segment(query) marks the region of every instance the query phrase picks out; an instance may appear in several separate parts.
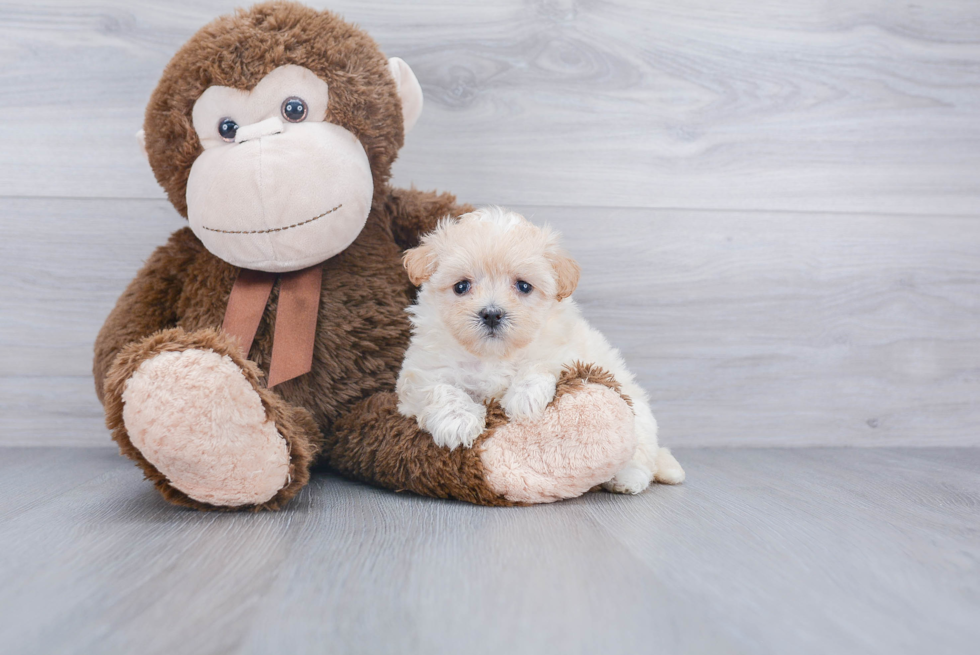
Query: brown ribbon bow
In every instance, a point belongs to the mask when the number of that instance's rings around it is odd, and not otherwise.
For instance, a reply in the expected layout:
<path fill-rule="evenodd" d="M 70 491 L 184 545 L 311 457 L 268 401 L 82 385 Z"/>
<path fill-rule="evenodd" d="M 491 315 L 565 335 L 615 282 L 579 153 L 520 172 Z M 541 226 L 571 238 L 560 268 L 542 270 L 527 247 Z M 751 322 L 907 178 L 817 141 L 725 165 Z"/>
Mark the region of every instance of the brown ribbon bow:
<path fill-rule="evenodd" d="M 311 371 L 322 278 L 322 265 L 317 265 L 305 269 L 281 274 L 245 269 L 241 269 L 229 297 L 222 329 L 238 339 L 247 357 L 276 279 L 281 278 L 272 354 L 268 382 L 268 389 Z"/>

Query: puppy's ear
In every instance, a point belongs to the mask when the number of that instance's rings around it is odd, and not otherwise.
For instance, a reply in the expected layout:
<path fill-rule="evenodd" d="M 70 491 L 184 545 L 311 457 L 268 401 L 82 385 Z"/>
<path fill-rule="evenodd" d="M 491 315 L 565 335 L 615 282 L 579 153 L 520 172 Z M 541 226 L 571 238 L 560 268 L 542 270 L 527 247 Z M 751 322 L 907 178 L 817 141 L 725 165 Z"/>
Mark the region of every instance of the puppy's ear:
<path fill-rule="evenodd" d="M 436 256 L 434 250 L 430 244 L 425 243 L 415 248 L 406 251 L 403 257 L 403 264 L 413 285 L 418 286 L 427 280 L 434 273 L 436 266 Z"/>
<path fill-rule="evenodd" d="M 558 248 L 548 253 L 548 258 L 552 266 L 555 273 L 556 283 L 556 297 L 559 302 L 565 298 L 571 296 L 577 286 L 580 276 L 580 268 L 576 261 L 564 249 Z"/>

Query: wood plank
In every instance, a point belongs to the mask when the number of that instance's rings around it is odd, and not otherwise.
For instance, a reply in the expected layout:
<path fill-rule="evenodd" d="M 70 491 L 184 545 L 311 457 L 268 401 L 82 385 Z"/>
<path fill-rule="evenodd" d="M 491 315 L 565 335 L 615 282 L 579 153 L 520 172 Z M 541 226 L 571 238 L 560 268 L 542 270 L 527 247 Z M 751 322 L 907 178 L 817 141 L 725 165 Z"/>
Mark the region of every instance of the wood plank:
<path fill-rule="evenodd" d="M 187 224 L 166 201 L 131 201 L 88 199 L 0 199 L 0 216 L 4 217 L 5 240 L 0 241 L 0 280 L 7 292 L 0 299 L 0 344 L 5 375 L 89 376 L 91 370 L 92 348 L 99 329 L 116 300 L 154 249 L 165 242 L 171 233 Z"/>
<path fill-rule="evenodd" d="M 134 464 L 120 457 L 115 448 L 93 448 L 88 452 L 81 452 L 77 449 L 67 448 L 33 447 L 22 448 L 3 447 L 0 456 L 2 460 L 0 482 L 0 521 L 5 521 L 36 506 L 41 505 L 58 496 L 120 467 L 131 468 Z"/>
<path fill-rule="evenodd" d="M 976 558 L 980 556 L 980 449 L 842 449 L 679 449 L 690 478 L 682 487 L 657 487 L 636 498 L 599 494 L 549 506 L 491 509 L 388 492 L 321 475 L 285 511 L 273 514 L 205 514 L 167 506 L 133 468 L 114 467 L 96 448 L 61 451 L 105 467 L 105 473 L 0 523 L 0 643 L 14 653 L 239 653 L 308 652 L 329 643 L 332 652 L 411 653 L 510 653 L 634 651 L 755 653 L 969 653 L 979 637 Z M 37 476 L 54 484 L 73 464 L 63 457 L 60 465 L 40 469 Z M 0 481 L 25 466 L 0 456 Z"/>
<path fill-rule="evenodd" d="M 684 451 L 680 455 L 689 472 L 689 484 L 663 490 L 649 514 L 610 496 L 597 496 L 587 509 L 590 517 L 621 539 L 631 554 L 656 572 L 665 585 L 685 590 L 715 625 L 730 627 L 751 653 L 812 652 L 911 653 L 933 638 L 932 652 L 965 653 L 973 649 L 965 635 L 980 633 L 980 611 L 975 594 L 980 574 L 971 563 L 980 535 L 980 450 L 923 450 L 935 463 L 924 467 L 918 451 L 887 449 L 735 449 Z M 685 511 L 674 505 L 674 493 L 684 497 L 682 504 L 697 511 Z M 971 473 L 959 468 L 958 462 L 973 468 Z M 936 569 L 922 565 L 934 561 Z M 701 584 L 690 584 L 695 575 Z"/>
<path fill-rule="evenodd" d="M 213 514 L 182 511 L 166 504 L 135 467 L 113 468 L 108 473 L 0 526 L 4 557 L 0 577 L 5 588 L 0 594 L 0 640 L 10 652 L 117 653 L 228 653 L 240 639 L 243 621 L 275 572 L 277 562 L 288 555 L 289 527 L 296 518 L 287 512 L 258 515 Z M 239 548 L 226 540 L 235 534 Z M 90 450 L 75 450 L 83 458 Z M 127 626 L 147 629 L 131 631 Z"/>
<path fill-rule="evenodd" d="M 980 222 L 963 218 L 719 212 L 531 207 L 522 210 L 537 222 L 549 222 L 564 232 L 567 245 L 585 270 L 576 296 L 591 321 L 617 345 L 652 396 L 665 443 L 683 445 L 980 445 L 980 409 L 977 405 L 976 371 L 980 369 Z M 143 259 L 181 222 L 163 201 L 3 199 L 0 213 L 19 217 L 0 246 L 0 283 L 7 290 L 0 299 L 0 358 L 5 363 L 0 382 L 0 442 L 10 444 L 87 444 L 108 443 L 90 377 L 91 345 L 106 314 Z"/>
<path fill-rule="evenodd" d="M 546 506 L 499 512 L 402 495 L 325 480 L 310 492 L 315 501 L 310 513 L 320 518 L 301 527 L 295 547 L 261 602 L 249 630 L 242 652 L 259 654 L 278 648 L 282 633 L 294 634 L 295 643 L 330 643 L 338 652 L 407 653 L 593 653 L 611 648 L 645 653 L 653 643 L 665 648 L 681 647 L 698 652 L 730 651 L 733 645 L 683 597 L 669 595 L 657 576 L 642 568 L 613 535 L 584 518 L 583 507 Z M 323 584 L 309 585 L 307 562 L 322 562 Z M 319 622 L 289 609 L 295 607 L 330 608 Z M 376 588 L 369 580 L 385 580 Z"/>
<path fill-rule="evenodd" d="M 616 0 L 600 3 L 546 2 L 361 2 L 336 0 L 312 3 L 334 9 L 371 31 L 388 54 L 402 56 L 415 68 L 426 94 L 426 109 L 396 168 L 395 182 L 452 190 L 475 201 L 495 203 L 948 214 L 975 215 L 980 209 L 975 173 L 980 161 L 980 43 L 980 4 L 967 0 L 938 0 L 925 7 L 874 0 L 843 3 L 801 2 L 774 10 L 769 3 Z M 0 195 L 158 198 L 162 195 L 133 141 L 149 94 L 170 56 L 202 25 L 240 3 L 235 0 L 180 1 L 5 2 L 0 15 Z"/>
<path fill-rule="evenodd" d="M 110 446 L 112 442 L 105 424 L 104 412 L 96 397 L 92 377 L 88 375 L 59 377 L 51 376 L 0 376 L 0 446 Z"/>

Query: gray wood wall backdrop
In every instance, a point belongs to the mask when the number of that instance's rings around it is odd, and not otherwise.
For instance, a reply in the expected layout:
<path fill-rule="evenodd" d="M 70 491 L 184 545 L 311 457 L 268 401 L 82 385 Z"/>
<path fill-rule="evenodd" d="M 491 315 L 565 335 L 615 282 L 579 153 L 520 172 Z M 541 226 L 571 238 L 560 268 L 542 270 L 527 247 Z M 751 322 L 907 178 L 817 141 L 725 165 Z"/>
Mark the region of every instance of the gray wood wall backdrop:
<path fill-rule="evenodd" d="M 396 183 L 452 191 L 466 201 L 510 205 L 560 228 L 585 269 L 578 297 L 589 316 L 620 348 L 651 392 L 665 442 L 676 445 L 979 445 L 980 431 L 980 4 L 974 0 L 934 0 L 920 4 L 874 0 L 507 1 L 397 2 L 339 0 L 324 4 L 371 31 L 387 54 L 401 56 L 415 69 L 426 94 L 426 108 L 396 167 Z M 0 444 L 109 444 L 90 378 L 91 343 L 106 313 L 143 260 L 181 221 L 165 200 L 133 140 L 148 97 L 168 59 L 197 28 L 236 5 L 223 1 L 0 2 Z"/>

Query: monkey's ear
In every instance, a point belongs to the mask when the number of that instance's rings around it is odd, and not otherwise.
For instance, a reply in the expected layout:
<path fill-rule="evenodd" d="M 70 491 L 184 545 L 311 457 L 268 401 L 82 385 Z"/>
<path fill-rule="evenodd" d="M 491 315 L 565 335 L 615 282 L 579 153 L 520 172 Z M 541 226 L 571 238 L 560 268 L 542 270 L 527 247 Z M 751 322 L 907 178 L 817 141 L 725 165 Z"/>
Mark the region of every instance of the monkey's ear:
<path fill-rule="evenodd" d="M 580 276 L 580 268 L 576 261 L 565 250 L 558 248 L 547 254 L 555 273 L 556 281 L 556 297 L 559 302 L 565 298 L 571 296 L 577 286 Z"/>
<path fill-rule="evenodd" d="M 393 57 L 388 60 L 389 69 L 395 81 L 399 96 L 401 100 L 404 128 L 406 134 L 410 131 L 420 116 L 423 105 L 423 96 L 421 87 L 415 75 L 407 63 L 397 57 Z"/>
<path fill-rule="evenodd" d="M 434 250 L 430 244 L 423 244 L 415 248 L 406 251 L 403 257 L 403 264 L 413 285 L 418 286 L 430 278 L 434 272 L 436 267 L 436 255 Z"/>
<path fill-rule="evenodd" d="M 145 141 L 145 133 L 143 129 L 140 129 L 135 135 L 140 147 L 140 149 L 144 157 L 148 158 Z"/>

